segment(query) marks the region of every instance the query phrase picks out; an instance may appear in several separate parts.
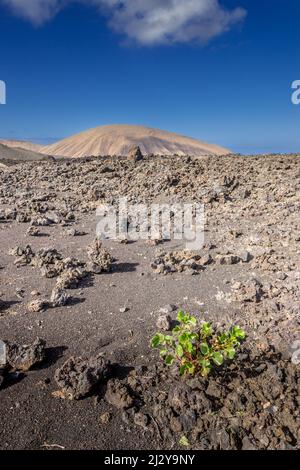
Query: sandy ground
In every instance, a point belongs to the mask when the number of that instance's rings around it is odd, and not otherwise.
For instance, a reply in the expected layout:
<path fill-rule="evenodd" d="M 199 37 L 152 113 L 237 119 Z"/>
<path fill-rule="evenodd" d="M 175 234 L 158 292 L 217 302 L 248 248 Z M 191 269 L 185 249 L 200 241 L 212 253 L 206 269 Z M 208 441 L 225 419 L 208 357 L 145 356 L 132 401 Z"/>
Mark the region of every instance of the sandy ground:
<path fill-rule="evenodd" d="M 275 315 L 276 325 L 288 325 L 290 337 L 297 335 L 294 310 L 299 305 L 296 291 L 290 295 L 291 307 L 286 307 L 285 298 L 280 298 L 282 308 L 271 315 L 271 300 L 267 299 L 257 304 L 226 301 L 226 297 L 232 294 L 232 283 L 239 281 L 247 281 L 254 273 L 266 282 L 276 278 L 283 271 L 282 256 L 289 276 L 285 283 L 296 286 L 293 274 L 299 270 L 296 236 L 299 214 L 292 209 L 299 206 L 299 179 L 286 176 L 287 185 L 282 188 L 284 204 L 279 203 L 283 211 L 291 208 L 285 216 L 290 218 L 289 232 L 293 237 L 293 243 L 279 246 L 286 238 L 280 231 L 270 236 L 278 257 L 273 270 L 264 269 L 261 263 L 257 264 L 258 255 L 249 263 L 221 264 L 216 261 L 197 275 L 186 273 L 159 274 L 150 267 L 159 249 L 170 251 L 180 249 L 175 242 L 166 242 L 159 246 L 151 246 L 144 241 L 122 244 L 107 240 L 104 245 L 115 259 L 111 272 L 98 275 L 82 282 L 77 290 L 69 290 L 73 301 L 65 307 L 48 309 L 43 312 L 29 313 L 26 306 L 33 297 L 32 292 L 37 291 L 48 298 L 56 280 L 42 277 L 39 269 L 32 266 L 17 267 L 9 251 L 15 247 L 30 244 L 35 252 L 44 247 L 56 247 L 65 257 L 70 256 L 86 261 L 86 248 L 95 238 L 96 221 L 94 211 L 87 213 L 78 210 L 73 227 L 85 234 L 74 237 L 66 236 L 65 227 L 60 224 L 40 227 L 41 237 L 30 237 L 26 232 L 31 223 L 20 223 L 15 220 L 4 220 L 0 223 L 1 271 L 0 269 L 2 300 L 4 304 L 0 317 L 0 338 L 10 341 L 27 344 L 40 337 L 47 341 L 46 359 L 42 365 L 25 374 L 13 373 L 0 392 L 0 448 L 5 449 L 40 449 L 47 444 L 61 446 L 66 449 L 159 449 L 177 445 L 168 443 L 140 428 L 137 435 L 135 426 L 125 422 L 121 411 L 115 409 L 99 394 L 77 401 L 61 400 L 51 395 L 58 388 L 54 378 L 55 370 L 71 356 L 89 357 L 102 352 L 113 362 L 115 377 L 124 378 L 133 366 L 156 364 L 158 354 L 149 347 L 149 340 L 157 329 L 156 324 L 160 308 L 170 304 L 194 314 L 200 319 L 244 323 L 252 339 L 266 335 Z M 209 203 L 212 212 L 218 214 L 219 220 L 209 219 L 206 234 L 206 243 L 218 240 L 216 227 L 223 226 L 228 247 L 231 227 L 226 216 L 233 214 L 235 202 L 241 197 L 233 194 L 230 209 L 223 201 Z M 240 219 L 235 225 L 241 228 L 246 239 L 256 223 L 260 230 L 265 225 L 259 214 L 264 205 L 263 198 L 255 206 L 256 197 L 250 204 L 254 211 L 252 218 Z M 291 157 L 286 166 L 290 166 L 293 175 L 299 175 L 299 157 Z M 218 243 L 216 248 L 209 249 L 212 259 L 217 260 L 218 254 L 228 251 Z M 245 181 L 255 194 L 261 191 L 255 177 Z M 18 168 L 21 184 L 11 188 L 21 192 L 27 184 L 22 179 L 22 167 Z M 3 193 L 1 209 L 6 209 L 13 206 Z M 99 418 L 106 412 L 112 413 L 110 421 L 104 424 Z M 275 327 L 269 336 L 275 335 L 278 347 L 281 339 Z M 45 190 L 45 178 L 43 183 L 33 191 Z M 172 165 L 168 171 L 176 173 L 177 169 Z M 46 185 L 53 186 L 49 177 Z M 292 199 L 284 196 L 292 192 Z M 245 248 L 249 245 L 244 241 L 241 245 Z M 280 228 L 280 221 L 274 227 Z M 286 292 L 282 286 L 280 293 Z"/>
<path fill-rule="evenodd" d="M 57 367 L 63 363 L 66 357 L 73 355 L 87 357 L 103 350 L 112 361 L 124 367 L 124 373 L 120 367 L 120 374 L 126 373 L 126 366 L 146 364 L 155 359 L 156 353 L 149 348 L 149 341 L 155 331 L 159 309 L 170 303 L 194 313 L 200 312 L 199 302 L 203 312 L 216 303 L 211 298 L 232 274 L 232 269 L 223 268 L 222 277 L 216 282 L 214 271 L 204 275 L 188 277 L 184 274 L 162 279 L 149 267 L 157 249 L 141 241 L 126 245 L 110 242 L 105 244 L 117 260 L 112 273 L 96 276 L 91 286 L 73 291 L 74 305 L 68 307 L 48 310 L 42 313 L 25 313 L 23 304 L 32 299 L 30 293 L 36 289 L 48 297 L 55 283 L 41 277 L 38 270 L 28 267 L 16 269 L 10 267 L 12 259 L 7 253 L 11 247 L 24 244 L 24 235 L 13 227 L 0 231 L 2 256 L 1 263 L 9 267 L 1 271 L 2 285 L 5 299 L 10 299 L 11 307 L 0 319 L 2 337 L 8 340 L 28 344 L 38 337 L 44 338 L 49 348 L 49 361 L 43 368 L 29 373 L 25 378 L 15 381 L 1 392 L 1 447 L 9 449 L 40 448 L 44 443 L 57 444 L 69 449 L 84 449 L 88 448 L 121 449 L 160 448 L 161 442 L 148 442 L 147 436 L 139 436 L 138 443 L 132 436 L 133 431 L 125 428 L 120 439 L 119 430 L 125 427 L 119 412 L 112 422 L 104 425 L 99 421 L 102 413 L 113 410 L 111 406 L 103 401 L 97 402 L 94 397 L 77 402 L 62 402 L 52 397 L 50 393 L 58 388 L 52 378 Z M 63 251 L 66 256 L 85 257 L 85 246 L 94 239 L 95 224 L 93 218 L 75 226 L 90 233 L 85 236 L 68 239 L 55 228 L 45 230 L 50 237 L 40 238 L 34 243 L 35 248 L 49 246 L 64 247 Z M 17 288 L 26 291 L 22 300 L 16 295 Z M 120 313 L 121 307 L 129 307 L 128 312 Z M 233 270 L 239 276 L 240 267 L 236 266 Z M 218 314 L 222 316 L 224 309 L 220 307 Z M 227 313 L 233 315 L 231 308 L 226 308 Z"/>

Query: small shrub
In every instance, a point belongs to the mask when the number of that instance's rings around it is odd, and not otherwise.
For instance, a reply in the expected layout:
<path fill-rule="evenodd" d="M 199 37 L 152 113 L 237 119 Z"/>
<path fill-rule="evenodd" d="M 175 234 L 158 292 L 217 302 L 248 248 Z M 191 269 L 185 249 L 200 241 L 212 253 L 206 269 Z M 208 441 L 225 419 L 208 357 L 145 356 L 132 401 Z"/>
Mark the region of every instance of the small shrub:
<path fill-rule="evenodd" d="M 165 335 L 159 332 L 151 339 L 151 345 L 153 348 L 160 349 L 160 354 L 166 364 L 170 366 L 175 362 L 179 363 L 180 375 L 189 374 L 193 376 L 199 374 L 204 377 L 208 375 L 214 367 L 220 367 L 227 360 L 233 360 L 242 341 L 246 337 L 245 333 L 240 327 L 236 326 L 232 327 L 227 331 L 217 333 L 209 322 L 199 325 L 196 318 L 184 312 L 179 311 L 177 317 L 179 324 L 174 327 L 170 335 Z"/>
<path fill-rule="evenodd" d="M 179 444 L 184 447 L 190 447 L 190 445 L 189 441 L 186 436 L 182 436 L 179 441 Z"/>

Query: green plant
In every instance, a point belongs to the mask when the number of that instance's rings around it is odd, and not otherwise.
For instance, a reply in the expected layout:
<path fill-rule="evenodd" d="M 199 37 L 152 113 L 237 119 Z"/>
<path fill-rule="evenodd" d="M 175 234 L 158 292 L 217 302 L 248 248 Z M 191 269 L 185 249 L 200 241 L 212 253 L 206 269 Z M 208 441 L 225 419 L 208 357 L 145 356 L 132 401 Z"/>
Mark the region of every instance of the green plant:
<path fill-rule="evenodd" d="M 220 367 L 227 360 L 233 360 L 242 341 L 246 337 L 245 333 L 240 327 L 236 326 L 231 327 L 228 331 L 216 332 L 210 323 L 204 323 L 199 325 L 196 318 L 182 311 L 179 311 L 177 317 L 179 324 L 174 327 L 170 335 L 165 335 L 159 332 L 151 339 L 151 345 L 153 348 L 160 349 L 160 354 L 166 364 L 170 366 L 176 361 L 179 365 L 180 375 L 189 374 L 193 376 L 198 373 L 204 377 L 208 375 L 214 367 Z"/>
<path fill-rule="evenodd" d="M 182 436 L 179 441 L 179 444 L 184 447 L 190 447 L 190 444 L 188 438 L 186 436 Z"/>

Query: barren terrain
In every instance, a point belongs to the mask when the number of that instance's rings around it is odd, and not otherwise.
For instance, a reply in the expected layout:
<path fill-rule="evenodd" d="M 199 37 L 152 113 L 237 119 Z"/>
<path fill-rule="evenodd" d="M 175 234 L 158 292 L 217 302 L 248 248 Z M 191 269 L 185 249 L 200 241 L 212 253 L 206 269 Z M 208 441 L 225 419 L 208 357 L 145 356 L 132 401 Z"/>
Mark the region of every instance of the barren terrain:
<path fill-rule="evenodd" d="M 10 140 L 2 139 L 1 141 L 0 139 L 0 144 L 2 144 L 12 148 L 23 149 L 29 150 L 35 152 L 39 152 L 43 146 L 39 144 L 31 142 L 32 141 L 16 140 Z"/>
<path fill-rule="evenodd" d="M 298 350 L 300 311 L 300 155 L 242 156 L 223 157 L 147 157 L 139 163 L 121 158 L 77 159 L 54 162 L 26 162 L 0 170 L 0 339 L 10 344 L 31 345 L 38 337 L 47 343 L 42 358 L 28 371 L 11 361 L 10 365 L 0 368 L 0 448 L 8 449 L 177 449 L 185 436 L 189 447 L 197 449 L 296 449 L 300 443 L 300 379 Z M 158 244 L 141 241 L 128 244 L 106 240 L 101 248 L 95 242 L 97 205 L 104 202 L 113 204 L 125 195 L 131 203 L 191 201 L 204 202 L 206 213 L 205 245 L 199 254 L 186 253 L 178 242 L 168 241 Z M 175 319 L 178 308 L 193 313 L 200 320 L 208 320 L 219 326 L 238 324 L 247 331 L 247 339 L 235 361 L 207 379 L 178 378 L 174 369 L 163 366 L 157 353 L 149 345 L 160 317 Z M 98 377 L 90 390 L 74 389 L 73 382 L 87 368 Z"/>

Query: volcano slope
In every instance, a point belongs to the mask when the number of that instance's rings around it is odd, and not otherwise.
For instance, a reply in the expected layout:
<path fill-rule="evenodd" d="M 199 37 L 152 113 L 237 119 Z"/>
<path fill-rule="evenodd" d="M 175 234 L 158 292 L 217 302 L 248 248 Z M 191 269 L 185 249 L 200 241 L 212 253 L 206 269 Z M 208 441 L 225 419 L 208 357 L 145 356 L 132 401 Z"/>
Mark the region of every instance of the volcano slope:
<path fill-rule="evenodd" d="M 8 147 L 14 148 L 21 149 L 29 150 L 37 153 L 41 150 L 43 146 L 29 141 L 17 140 L 6 140 L 2 139 L 1 141 L 0 139 L 0 144 L 5 145 Z"/>
<path fill-rule="evenodd" d="M 299 449 L 300 430 L 299 417 L 299 356 L 300 252 L 299 248 L 300 160 L 298 155 L 272 156 L 180 157 L 150 157 L 136 163 L 120 158 L 112 158 L 25 163 L 0 171 L 0 227 L 1 271 L 0 338 L 11 343 L 31 344 L 38 336 L 47 342 L 46 358 L 29 372 L 0 369 L 0 447 L 4 449 L 30 449 L 53 448 L 78 449 L 180 449 L 183 441 L 193 449 Z M 95 211 L 99 203 L 116 203 L 119 197 L 127 197 L 130 203 L 192 201 L 204 202 L 206 213 L 205 246 L 195 259 L 173 240 L 158 245 L 141 240 L 133 243 L 103 242 L 111 257 L 104 251 L 100 256 L 94 243 L 97 220 Z M 220 326 L 238 324 L 247 331 L 247 339 L 235 361 L 205 379 L 178 378 L 175 369 L 163 366 L 156 351 L 151 350 L 149 342 L 156 330 L 158 317 L 168 314 L 174 321 L 178 308 Z M 111 371 L 82 400 L 70 400 L 58 386 L 68 374 L 71 356 L 90 360 L 100 354 L 112 363 Z M 55 286 L 63 288 L 63 292 L 52 292 Z"/>
<path fill-rule="evenodd" d="M 3 165 L 8 165 L 23 162 L 29 161 L 34 162 L 54 160 L 54 158 L 48 155 L 42 154 L 35 151 L 23 148 L 13 147 L 8 146 L 0 143 L 0 162 Z"/>
<path fill-rule="evenodd" d="M 118 124 L 97 127 L 69 137 L 51 145 L 44 147 L 40 151 L 47 154 L 59 157 L 62 156 L 74 158 L 89 156 L 93 155 L 97 156 L 116 155 L 127 156 L 131 147 L 139 145 L 142 152 L 146 155 L 154 154 L 163 155 L 172 155 L 176 154 L 181 156 L 188 155 L 198 156 L 207 155 L 222 155 L 230 153 L 229 150 L 219 146 L 158 129 L 155 129 L 142 126 L 126 125 L 116 125 Z"/>

